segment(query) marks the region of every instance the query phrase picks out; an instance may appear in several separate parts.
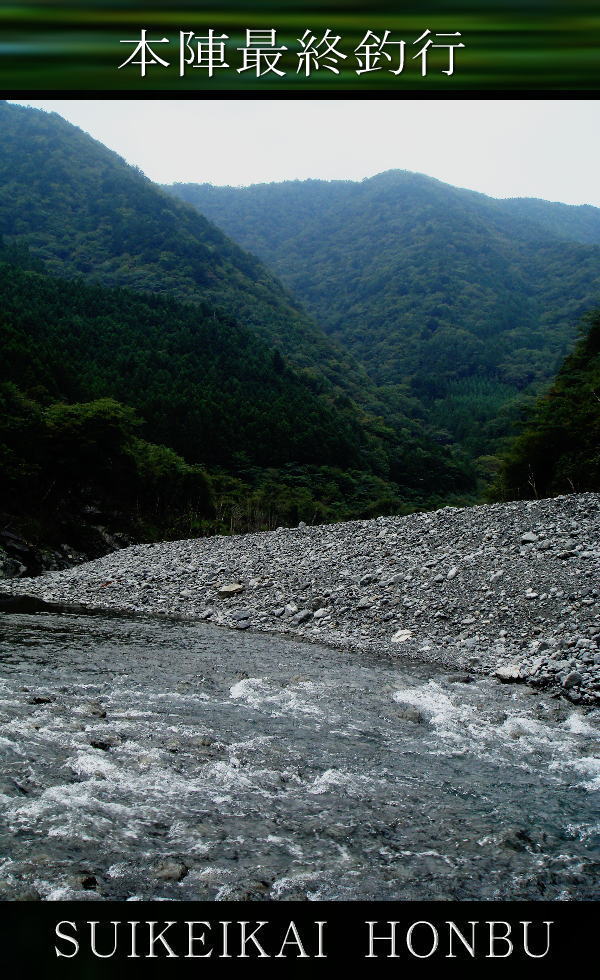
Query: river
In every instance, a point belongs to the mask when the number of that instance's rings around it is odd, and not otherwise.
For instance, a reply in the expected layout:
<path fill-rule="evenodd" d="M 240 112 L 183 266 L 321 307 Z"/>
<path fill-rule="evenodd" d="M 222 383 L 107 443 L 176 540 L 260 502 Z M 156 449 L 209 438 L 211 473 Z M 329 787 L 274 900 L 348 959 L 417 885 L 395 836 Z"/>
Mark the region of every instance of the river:
<path fill-rule="evenodd" d="M 598 897 L 598 715 L 531 689 L 482 678 L 464 684 L 440 668 L 352 654 L 316 645 L 185 621 L 21 610 L 0 614 L 0 898 L 244 900 L 590 899 Z"/>

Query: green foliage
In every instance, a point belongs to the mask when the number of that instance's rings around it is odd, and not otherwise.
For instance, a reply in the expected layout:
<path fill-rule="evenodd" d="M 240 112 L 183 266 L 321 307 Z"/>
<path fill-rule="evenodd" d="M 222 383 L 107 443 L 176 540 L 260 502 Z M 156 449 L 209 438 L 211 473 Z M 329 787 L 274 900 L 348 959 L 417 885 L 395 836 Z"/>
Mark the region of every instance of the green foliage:
<path fill-rule="evenodd" d="M 470 473 L 443 447 L 426 450 L 424 437 L 407 430 L 401 441 L 377 419 L 363 416 L 348 397 L 329 398 L 321 392 L 322 384 L 307 372 L 295 372 L 282 357 L 229 317 L 207 307 L 50 277 L 19 266 L 0 262 L 0 344 L 5 355 L 0 363 L 0 458 L 4 465 L 0 510 L 5 514 L 35 515 L 46 528 L 59 514 L 83 512 L 89 503 L 113 514 L 109 521 L 138 536 L 148 537 L 266 529 L 282 524 L 339 520 L 434 505 L 446 493 L 462 499 L 474 487 Z"/>
<path fill-rule="evenodd" d="M 565 361 L 549 390 L 540 397 L 524 422 L 524 428 L 504 457 L 501 472 L 493 493 L 501 499 L 520 497 L 543 497 L 573 492 L 600 491 L 600 311 L 589 317 L 587 332 L 582 336 L 573 352 Z"/>
<path fill-rule="evenodd" d="M 258 334 L 262 341 L 292 359 L 296 365 L 314 367 L 322 379 L 345 377 L 344 387 L 361 386 L 361 372 L 341 351 L 336 349 L 258 258 L 244 251 L 194 209 L 168 196 L 136 168 L 128 166 L 118 155 L 54 113 L 49 113 L 0 102 L 0 232 L 9 246 L 15 241 L 43 263 L 50 274 L 72 277 L 83 276 L 105 286 L 119 286 L 221 308 Z"/>
<path fill-rule="evenodd" d="M 22 269 L 43 261 L 46 272 L 71 280 L 62 286 L 20 281 L 10 276 L 2 327 L 6 356 L 4 375 L 45 405 L 52 401 L 80 402 L 108 396 L 132 407 L 144 420 L 143 437 L 169 446 L 192 463 L 224 468 L 233 475 L 250 466 L 322 465 L 359 469 L 388 481 L 392 463 L 414 444 L 454 472 L 454 460 L 424 419 L 422 408 L 406 385 L 375 384 L 353 358 L 323 333 L 260 260 L 246 253 L 192 207 L 173 199 L 112 152 L 54 114 L 0 102 L 0 234 L 4 235 L 5 261 Z M 425 499 L 439 490 L 432 479 L 414 488 Z M 98 284 L 96 293 L 83 290 L 81 278 Z M 473 489 L 475 476 L 466 473 L 462 491 Z M 15 249 L 28 259 L 16 260 Z"/>
<path fill-rule="evenodd" d="M 600 209 L 589 205 L 572 206 L 561 203 L 551 203 L 545 200 L 529 198 L 506 199 L 500 203 L 504 212 L 520 219 L 537 224 L 540 230 L 540 237 L 544 237 L 548 232 L 554 237 L 586 244 L 600 244 Z"/>
<path fill-rule="evenodd" d="M 190 461 L 235 468 L 250 459 L 258 465 L 282 465 L 290 461 L 311 464 L 323 462 L 344 466 L 369 465 L 370 442 L 351 403 L 346 409 L 334 406 L 291 369 L 285 369 L 280 354 L 265 347 L 254 335 L 229 317 L 202 305 L 185 305 L 166 298 L 143 297 L 125 290 L 109 290 L 31 273 L 14 266 L 0 264 L 0 338 L 4 355 L 0 370 L 0 379 L 15 382 L 22 390 L 43 400 L 80 401 L 108 396 L 135 409 L 146 420 L 143 434 L 171 446 Z"/>
<path fill-rule="evenodd" d="M 178 527 L 183 513 L 207 517 L 213 514 L 211 488 L 207 477 L 200 467 L 190 466 L 170 449 L 144 441 L 136 435 L 142 423 L 130 408 L 108 398 L 73 404 L 54 403 L 45 408 L 21 393 L 13 383 L 2 382 L 0 386 L 0 455 L 3 477 L 0 483 L 0 511 L 15 518 L 35 519 L 49 530 L 48 524 L 62 520 L 66 514 L 70 520 L 81 518 L 89 504 L 98 505 L 105 511 L 126 511 L 128 516 L 120 521 L 123 529 L 147 535 L 151 525 L 162 531 Z"/>
<path fill-rule="evenodd" d="M 52 468 L 59 476 L 66 486 L 76 485 L 83 476 L 94 483 L 109 487 L 113 482 L 118 485 L 127 474 L 123 472 L 127 457 L 126 448 L 131 436 L 140 424 L 132 409 L 108 398 L 91 402 L 71 405 L 56 403 L 49 406 L 44 415 L 48 439 L 51 449 Z"/>
<path fill-rule="evenodd" d="M 0 470 L 2 477 L 0 484 L 0 492 L 7 506 L 21 501 L 23 488 L 40 479 L 42 475 L 41 466 L 43 459 L 39 449 L 43 439 L 45 427 L 42 408 L 32 399 L 27 397 L 12 383 L 0 383 Z"/>
<path fill-rule="evenodd" d="M 472 458 L 500 451 L 522 403 L 549 381 L 575 340 L 573 323 L 600 300 L 600 209 L 571 207 L 540 201 L 499 201 L 406 171 L 391 171 L 360 182 L 307 180 L 240 188 L 174 184 L 170 192 L 193 205 L 235 239 L 270 264 L 337 342 L 347 348 L 361 363 L 376 386 L 403 387 L 434 436 L 440 428 Z M 397 426 L 398 405 L 390 404 L 388 417 Z"/>

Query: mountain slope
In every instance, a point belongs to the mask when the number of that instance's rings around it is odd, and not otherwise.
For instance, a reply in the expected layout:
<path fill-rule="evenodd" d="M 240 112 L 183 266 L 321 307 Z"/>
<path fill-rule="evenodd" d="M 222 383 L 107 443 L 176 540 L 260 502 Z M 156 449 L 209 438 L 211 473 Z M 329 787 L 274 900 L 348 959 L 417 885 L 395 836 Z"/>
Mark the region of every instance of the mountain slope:
<path fill-rule="evenodd" d="M 37 547 L 59 548 L 50 561 L 63 563 L 65 550 L 94 556 L 118 545 L 118 534 L 144 540 L 188 534 L 266 529 L 303 520 L 317 522 L 411 510 L 473 491 L 472 478 L 444 447 L 426 448 L 425 441 L 405 432 L 403 441 L 388 445 L 366 431 L 352 402 L 326 399 L 274 349 L 265 346 L 248 327 L 204 304 L 185 304 L 168 298 L 48 276 L 21 246 L 0 249 L 0 526 L 10 530 L 8 537 L 0 530 L 0 575 L 18 570 L 39 571 L 45 566 Z M 32 550 L 14 537 L 16 531 L 37 546 Z"/>
<path fill-rule="evenodd" d="M 327 339 L 261 261 L 246 252 L 194 210 L 174 200 L 116 154 L 56 114 L 5 103 L 0 103 L 0 233 L 8 242 L 21 241 L 43 260 L 48 273 L 66 276 L 83 275 L 103 285 L 120 286 L 218 306 L 248 325 L 266 344 L 277 347 L 296 363 L 337 384 L 342 378 L 346 388 L 362 385 L 361 371 Z"/>
<path fill-rule="evenodd" d="M 562 366 L 550 388 L 540 397 L 524 422 L 524 428 L 505 457 L 498 490 L 501 498 L 544 497 L 567 493 L 600 490 L 600 311 L 589 318 L 588 328 Z"/>
<path fill-rule="evenodd" d="M 554 237 L 583 244 L 600 244 L 600 208 L 582 204 L 577 206 L 531 198 L 505 199 L 497 202 L 501 210 L 506 214 L 524 219 L 535 223 Z"/>
<path fill-rule="evenodd" d="M 444 427 L 474 455 L 492 451 L 509 430 L 521 392 L 529 393 L 552 376 L 574 340 L 576 320 L 600 301 L 600 246 L 596 244 L 598 209 L 567 209 L 544 202 L 505 203 L 416 174 L 392 170 L 365 181 L 307 181 L 228 189 L 206 185 L 172 185 L 171 192 L 196 206 L 245 247 L 251 248 L 273 267 L 336 341 L 348 347 L 378 386 L 402 384 L 426 406 L 428 420 L 437 428 Z"/>
<path fill-rule="evenodd" d="M 290 462 L 369 467 L 362 453 L 368 442 L 355 414 L 345 414 L 331 406 L 246 327 L 202 304 L 181 304 L 169 298 L 137 295 L 131 291 L 86 285 L 77 280 L 67 281 L 0 263 L 0 340 L 3 353 L 0 380 L 12 382 L 44 402 L 61 400 L 72 402 L 109 396 L 134 407 L 147 422 L 147 433 L 173 447 L 191 461 L 234 468 L 238 459 L 248 460 L 259 466 L 278 466 Z"/>
<path fill-rule="evenodd" d="M 234 319 L 246 339 L 241 347 L 252 359 L 252 337 L 258 342 L 257 351 L 266 351 L 294 373 L 297 394 L 285 401 L 291 390 L 270 402 L 267 386 L 259 433 L 236 428 L 234 405 L 249 397 L 242 381 L 243 367 L 239 360 L 231 366 L 230 388 L 215 389 L 213 414 L 217 421 L 201 453 L 177 432 L 174 420 L 167 435 L 163 431 L 168 413 L 148 412 L 140 374 L 128 385 L 128 361 L 112 357 L 120 341 L 119 331 L 98 326 L 98 336 L 107 346 L 106 359 L 120 365 L 127 404 L 133 404 L 153 427 L 147 437 L 163 439 L 190 459 L 222 465 L 222 456 L 211 455 L 214 439 L 255 465 L 309 464 L 320 439 L 319 462 L 327 455 L 332 465 L 357 467 L 385 481 L 391 480 L 401 492 L 420 502 L 474 482 L 423 420 L 419 401 L 397 385 L 380 392 L 357 362 L 329 339 L 257 257 L 247 254 L 193 208 L 172 198 L 111 151 L 56 115 L 0 102 L 0 230 L 9 246 L 27 248 L 49 274 L 69 278 L 81 276 L 104 287 L 123 287 L 155 294 L 163 299 L 208 305 L 223 329 L 222 315 Z M 148 329 L 155 349 L 146 368 L 146 377 L 165 370 L 164 351 L 178 364 L 189 341 L 184 331 L 170 331 L 170 319 L 181 316 L 173 308 L 163 307 L 164 329 Z M 321 422 L 312 427 L 312 445 L 299 450 L 302 434 L 293 430 L 291 411 L 318 404 Z M 279 415 L 291 429 L 286 448 L 277 447 Z M 121 398 L 117 383 L 101 385 L 99 392 Z M 353 452 L 347 455 L 342 430 L 352 431 Z M 178 396 L 189 415 L 190 395 Z M 201 368 L 185 364 L 184 377 Z M 126 314 L 119 328 L 133 329 Z M 135 300 L 122 297 L 120 303 L 135 306 Z M 98 369 L 99 352 L 92 359 L 94 372 Z M 332 431 L 324 421 L 330 417 L 336 420 Z M 268 453 L 263 444 L 269 437 L 272 443 Z M 196 375 L 192 387 L 202 385 Z M 374 504 L 380 491 L 373 491 Z"/>

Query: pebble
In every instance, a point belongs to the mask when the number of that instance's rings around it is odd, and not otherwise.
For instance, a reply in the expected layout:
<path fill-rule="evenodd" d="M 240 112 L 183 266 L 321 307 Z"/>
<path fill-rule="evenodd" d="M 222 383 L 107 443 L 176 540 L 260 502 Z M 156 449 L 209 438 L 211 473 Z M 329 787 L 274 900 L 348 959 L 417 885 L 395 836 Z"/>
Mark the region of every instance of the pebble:
<path fill-rule="evenodd" d="M 426 717 L 422 711 L 412 705 L 403 703 L 399 703 L 395 706 L 397 717 L 403 720 L 418 724 L 422 724 L 426 722 Z"/>
<path fill-rule="evenodd" d="M 244 591 L 244 585 L 240 583 L 234 583 L 226 585 L 220 587 L 217 594 L 218 594 L 219 598 L 227 598 L 238 594 Z"/>
<path fill-rule="evenodd" d="M 164 881 L 172 881 L 179 882 L 188 874 L 189 870 L 184 863 L 173 860 L 164 860 L 157 865 L 155 871 L 155 877 Z"/>
<path fill-rule="evenodd" d="M 237 630 L 276 631 L 341 648 L 445 665 L 450 671 L 494 675 L 501 682 L 530 684 L 583 706 L 597 703 L 600 696 L 600 494 L 568 494 L 551 499 L 494 504 L 327 525 L 307 526 L 235 536 L 221 536 L 128 546 L 96 560 L 33 578 L 1 579 L 0 597 L 26 597 L 86 608 L 204 620 Z M 105 718 L 101 704 L 83 704 L 76 714 Z"/>
<path fill-rule="evenodd" d="M 508 682 L 521 680 L 523 675 L 519 666 L 514 664 L 499 665 L 493 674 L 500 680 L 504 682 Z"/>

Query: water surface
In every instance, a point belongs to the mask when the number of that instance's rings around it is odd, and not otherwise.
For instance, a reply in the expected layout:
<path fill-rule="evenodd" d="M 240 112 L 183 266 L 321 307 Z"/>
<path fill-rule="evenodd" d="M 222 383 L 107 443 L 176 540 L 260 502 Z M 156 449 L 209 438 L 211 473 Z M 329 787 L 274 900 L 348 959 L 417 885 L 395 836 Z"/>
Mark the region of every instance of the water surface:
<path fill-rule="evenodd" d="M 448 671 L 367 657 L 276 637 L 228 631 L 206 624 L 49 612 L 0 615 L 0 897 L 39 896 L 45 899 L 460 899 L 589 899 L 597 897 L 599 763 L 596 713 L 582 710 L 552 697 L 484 678 L 468 684 L 448 682 Z"/>

